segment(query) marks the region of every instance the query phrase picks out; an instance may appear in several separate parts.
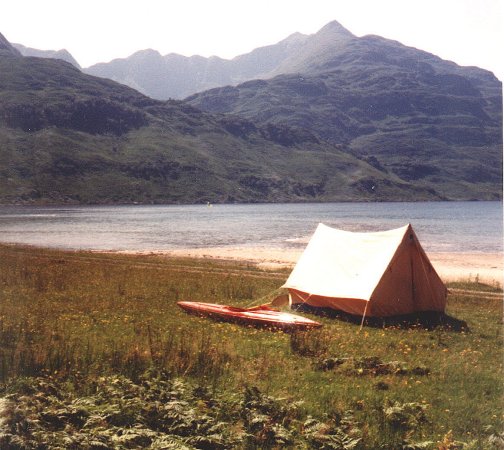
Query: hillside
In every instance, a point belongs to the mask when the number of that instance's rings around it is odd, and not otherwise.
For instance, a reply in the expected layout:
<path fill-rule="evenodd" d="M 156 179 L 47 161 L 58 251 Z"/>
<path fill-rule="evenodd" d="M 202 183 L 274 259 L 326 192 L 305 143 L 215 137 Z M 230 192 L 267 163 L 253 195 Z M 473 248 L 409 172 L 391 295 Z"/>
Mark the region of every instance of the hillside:
<path fill-rule="evenodd" d="M 7 42 L 0 60 L 0 203 L 159 203 L 248 202 L 441 199 L 440 195 L 434 191 L 403 182 L 396 176 L 384 173 L 344 151 L 341 146 L 325 143 L 312 134 L 302 129 L 271 124 L 260 127 L 247 120 L 234 117 L 204 113 L 182 102 L 175 101 L 163 102 L 150 99 L 132 89 L 111 81 L 83 74 L 70 64 L 59 60 L 19 56 Z"/>
<path fill-rule="evenodd" d="M 8 40 L 0 33 L 0 57 L 5 56 L 21 56 L 20 52 L 12 46 Z"/>
<path fill-rule="evenodd" d="M 434 189 L 446 198 L 467 199 L 501 199 L 502 187 L 502 84 L 490 72 L 476 68 L 464 68 L 425 52 L 375 36 L 357 38 L 334 21 L 305 41 L 297 53 L 282 62 L 275 72 L 283 73 L 271 79 L 250 81 L 235 86 L 220 87 L 194 95 L 186 99 L 192 105 L 207 111 L 236 114 L 260 124 L 295 126 L 313 133 L 321 139 L 345 146 L 353 155 L 366 160 L 385 173 L 396 175 L 403 180 Z"/>

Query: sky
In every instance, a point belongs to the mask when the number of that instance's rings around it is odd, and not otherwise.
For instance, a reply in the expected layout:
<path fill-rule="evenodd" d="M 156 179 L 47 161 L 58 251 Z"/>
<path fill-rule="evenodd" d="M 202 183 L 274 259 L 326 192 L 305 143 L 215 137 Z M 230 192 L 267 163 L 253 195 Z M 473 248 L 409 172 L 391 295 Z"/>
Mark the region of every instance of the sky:
<path fill-rule="evenodd" d="M 0 32 L 11 42 L 43 50 L 67 49 L 82 67 L 128 56 L 139 50 L 153 48 L 162 54 L 175 53 L 187 56 L 198 55 L 208 57 L 213 55 L 228 59 L 249 52 L 255 48 L 276 43 L 295 32 L 312 34 L 334 19 L 357 36 L 376 34 L 434 54 L 462 65 L 473 65 L 492 71 L 500 80 L 504 80 L 504 0 L 170 0 L 5 0 L 0 10 Z"/>

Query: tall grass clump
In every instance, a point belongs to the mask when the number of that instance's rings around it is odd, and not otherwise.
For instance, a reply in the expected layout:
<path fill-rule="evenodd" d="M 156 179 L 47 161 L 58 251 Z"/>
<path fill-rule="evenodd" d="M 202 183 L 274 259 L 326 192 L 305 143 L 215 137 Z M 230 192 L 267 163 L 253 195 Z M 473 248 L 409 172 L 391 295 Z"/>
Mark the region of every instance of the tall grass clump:
<path fill-rule="evenodd" d="M 186 315 L 175 303 L 184 299 L 246 306 L 260 302 L 283 283 L 288 273 L 263 271 L 238 264 L 141 256 L 105 255 L 0 245 L 0 419 L 0 448 L 12 448 L 16 439 L 27 448 L 59 447 L 90 448 L 102 445 L 114 448 L 173 445 L 177 448 L 248 448 L 439 449 L 493 449 L 502 444 L 502 291 L 495 286 L 488 291 L 480 284 L 455 287 L 448 299 L 447 320 L 434 326 L 377 323 L 359 328 L 359 323 L 326 317 L 318 317 L 325 327 L 316 331 L 290 334 L 239 326 Z"/>

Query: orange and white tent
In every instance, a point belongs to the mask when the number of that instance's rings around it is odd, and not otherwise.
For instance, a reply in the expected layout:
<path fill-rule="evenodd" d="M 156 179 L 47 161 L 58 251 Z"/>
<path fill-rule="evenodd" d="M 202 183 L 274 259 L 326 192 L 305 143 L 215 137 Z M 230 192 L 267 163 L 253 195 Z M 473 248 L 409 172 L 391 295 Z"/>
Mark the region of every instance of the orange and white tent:
<path fill-rule="evenodd" d="M 294 304 L 303 303 L 316 307 L 327 307 L 362 316 L 381 317 L 401 315 L 424 311 L 445 311 L 447 289 L 433 267 L 421 246 L 411 225 L 388 231 L 368 233 L 358 233 L 339 230 L 320 224 L 283 287 L 288 289 L 290 302 Z"/>

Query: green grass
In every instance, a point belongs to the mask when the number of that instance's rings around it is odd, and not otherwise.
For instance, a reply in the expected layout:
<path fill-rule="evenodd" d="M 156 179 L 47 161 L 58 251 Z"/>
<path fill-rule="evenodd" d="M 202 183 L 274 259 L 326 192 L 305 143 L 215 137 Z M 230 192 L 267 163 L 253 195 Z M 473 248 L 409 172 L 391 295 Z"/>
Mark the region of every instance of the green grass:
<path fill-rule="evenodd" d="M 479 282 L 479 276 L 476 276 L 474 279 L 470 278 L 466 280 L 453 281 L 447 284 L 447 288 L 454 290 L 460 290 L 477 292 L 481 293 L 498 294 L 502 294 L 502 288 L 499 283 L 496 283 L 491 285 Z"/>
<path fill-rule="evenodd" d="M 187 315 L 175 305 L 180 299 L 246 305 L 267 301 L 288 275 L 286 271 L 269 272 L 245 265 L 198 260 L 69 252 L 14 246 L 0 246 L 0 381 L 5 399 L 20 404 L 4 413 L 11 438 L 16 435 L 31 449 L 43 442 L 61 446 L 65 439 L 80 439 L 74 448 L 91 448 L 92 438 L 115 448 L 136 448 L 133 442 L 151 442 L 154 448 L 179 448 L 159 444 L 168 434 L 190 448 L 331 448 L 388 449 L 425 448 L 491 448 L 502 429 L 502 298 L 479 294 L 485 286 L 458 286 L 448 298 L 447 314 L 468 326 L 460 331 L 441 326 L 429 331 L 419 326 L 366 327 L 359 333 L 359 324 L 320 317 L 324 327 L 311 333 L 291 334 L 242 327 Z M 157 397 L 168 389 L 175 393 L 165 402 L 186 402 L 185 412 L 177 421 L 166 418 Z M 221 421 L 234 429 L 233 437 L 216 427 Z M 118 410 L 119 417 L 103 412 L 105 403 Z M 17 422 L 33 425 L 22 427 L 12 425 Z M 59 425 L 50 424 L 51 413 Z M 192 419 L 183 415 L 193 410 Z M 78 410 L 84 419 L 75 419 Z M 91 424 L 101 420 L 98 429 Z M 338 361 L 328 368 L 327 361 Z"/>

